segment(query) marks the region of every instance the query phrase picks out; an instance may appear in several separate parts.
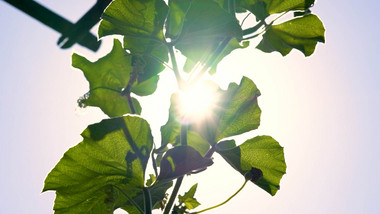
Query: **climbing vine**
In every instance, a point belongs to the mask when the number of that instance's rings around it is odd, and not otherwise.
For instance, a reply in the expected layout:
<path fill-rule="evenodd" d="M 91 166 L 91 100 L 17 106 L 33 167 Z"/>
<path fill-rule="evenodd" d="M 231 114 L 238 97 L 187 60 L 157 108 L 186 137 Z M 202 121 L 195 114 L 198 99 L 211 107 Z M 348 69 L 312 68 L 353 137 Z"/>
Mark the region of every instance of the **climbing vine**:
<path fill-rule="evenodd" d="M 278 52 L 284 56 L 295 48 L 307 56 L 313 53 L 318 42 L 324 42 L 324 27 L 319 18 L 310 12 L 315 0 L 113 0 L 103 13 L 98 32 L 99 38 L 115 35 L 123 36 L 122 42 L 115 39 L 110 53 L 93 63 L 77 53 L 72 55 L 72 66 L 81 70 L 89 83 L 90 90 L 77 101 L 80 107 L 92 106 L 98 107 L 110 118 L 87 127 L 82 133 L 83 141 L 68 150 L 46 178 L 43 191 L 54 190 L 56 194 L 54 209 L 56 213 L 110 213 L 119 208 L 131 213 L 152 213 L 152 209 L 161 209 L 163 213 L 200 213 L 223 205 L 233 197 L 248 183 L 253 183 L 273 196 L 279 189 L 280 181 L 286 170 L 283 147 L 271 136 L 256 136 L 237 146 L 232 137 L 259 128 L 261 111 L 258 102 L 259 90 L 251 79 L 243 76 L 239 84 L 231 82 L 225 91 L 214 82 L 203 78 L 207 72 L 211 74 L 217 72 L 217 64 L 234 50 L 248 47 L 251 39 L 261 39 L 256 48 L 264 52 Z M 183 195 L 177 194 L 186 175 L 201 172 L 212 166 L 214 154 L 219 155 L 245 179 L 244 185 L 227 200 L 204 210 L 193 211 L 201 204 L 194 198 L 197 187 L 196 183 Z M 161 142 L 154 142 L 148 120 L 139 116 L 143 108 L 138 97 L 154 94 L 160 74 L 165 69 L 175 75 L 178 90 L 172 94 L 168 120 L 161 128 Z M 247 16 L 255 16 L 256 23 L 242 30 L 242 24 Z M 190 94 L 198 91 L 197 100 L 202 95 L 209 96 L 197 103 Z M 179 57 L 187 59 L 183 65 L 177 62 Z M 145 175 L 147 167 L 152 168 L 153 174 Z M 277 23 L 285 18 L 289 20 Z"/>

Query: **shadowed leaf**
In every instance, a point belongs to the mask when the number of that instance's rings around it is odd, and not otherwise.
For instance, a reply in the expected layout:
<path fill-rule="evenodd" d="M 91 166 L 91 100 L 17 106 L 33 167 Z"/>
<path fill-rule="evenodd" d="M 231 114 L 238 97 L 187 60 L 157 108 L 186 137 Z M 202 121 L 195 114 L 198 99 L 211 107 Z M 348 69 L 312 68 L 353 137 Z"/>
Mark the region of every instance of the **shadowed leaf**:
<path fill-rule="evenodd" d="M 157 179 L 159 183 L 172 180 L 183 175 L 192 173 L 193 171 L 203 169 L 213 164 L 213 162 L 211 159 L 202 157 L 200 153 L 192 147 L 188 146 L 178 146 L 168 150 L 161 160 L 160 169 L 160 173 Z"/>

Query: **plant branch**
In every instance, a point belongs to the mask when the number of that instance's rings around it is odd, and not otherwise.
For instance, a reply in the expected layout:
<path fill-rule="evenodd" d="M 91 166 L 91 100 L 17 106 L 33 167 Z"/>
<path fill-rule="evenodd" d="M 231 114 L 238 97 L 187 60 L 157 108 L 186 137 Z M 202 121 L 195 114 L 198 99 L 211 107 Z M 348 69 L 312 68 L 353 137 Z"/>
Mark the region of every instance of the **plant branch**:
<path fill-rule="evenodd" d="M 166 206 L 163 214 L 169 214 L 170 211 L 173 205 L 175 199 L 178 193 L 180 187 L 182 183 L 184 176 L 179 177 L 176 181 L 176 183 L 171 195 L 171 196 Z"/>
<path fill-rule="evenodd" d="M 143 187 L 144 202 L 145 210 L 145 214 L 151 214 L 152 212 L 152 202 L 150 193 L 147 187 Z"/>
<path fill-rule="evenodd" d="M 180 176 L 176 181 L 176 183 L 169 200 L 165 208 L 164 213 L 165 214 L 169 214 L 179 190 L 180 187 L 182 183 L 184 176 Z M 188 126 L 186 125 L 181 125 L 180 138 L 180 142 L 182 146 L 186 146 L 187 144 L 187 134 Z"/>
<path fill-rule="evenodd" d="M 236 12 L 235 5 L 235 0 L 228 0 L 228 12 L 235 17 L 235 10 Z"/>
<path fill-rule="evenodd" d="M 124 89 L 120 94 L 127 97 L 128 104 L 130 108 L 130 110 L 132 114 L 136 114 L 137 113 L 134 107 L 133 102 L 131 95 L 131 88 L 134 83 L 137 79 L 138 78 L 138 74 L 142 68 L 143 65 L 140 63 L 139 58 L 135 58 L 136 62 L 132 62 L 133 70 L 130 74 L 130 77 L 126 87 Z M 132 61 L 134 61 L 133 59 Z"/>
<path fill-rule="evenodd" d="M 243 30 L 243 35 L 245 36 L 251 34 L 255 32 L 261 27 L 264 25 L 266 25 L 266 22 L 263 20 L 262 19 L 259 23 L 252 27 L 247 29 Z"/>
<path fill-rule="evenodd" d="M 236 192 L 226 200 L 223 202 L 219 204 L 205 209 L 197 212 L 191 213 L 189 214 L 197 214 L 213 209 L 223 205 L 229 201 L 234 197 L 244 188 L 246 184 L 249 180 L 245 180 L 244 184 L 239 188 L 237 192 Z"/>
<path fill-rule="evenodd" d="M 169 44 L 168 43 L 168 48 L 170 56 L 170 58 L 171 60 L 174 73 L 177 80 L 178 85 L 180 86 L 182 83 L 182 79 L 180 75 L 178 66 L 175 55 L 173 46 Z"/>
<path fill-rule="evenodd" d="M 213 145 L 207 152 L 204 157 L 207 158 L 211 158 L 216 149 L 215 150 L 215 145 Z"/>

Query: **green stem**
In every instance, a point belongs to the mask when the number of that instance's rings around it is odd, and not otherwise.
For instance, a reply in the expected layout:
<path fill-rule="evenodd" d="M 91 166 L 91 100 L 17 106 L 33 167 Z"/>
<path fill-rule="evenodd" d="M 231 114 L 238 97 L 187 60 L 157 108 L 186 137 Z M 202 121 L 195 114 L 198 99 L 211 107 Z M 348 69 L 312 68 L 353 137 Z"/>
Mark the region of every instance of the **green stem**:
<path fill-rule="evenodd" d="M 130 78 L 128 83 L 124 90 L 121 93 L 121 95 L 123 95 L 127 97 L 128 104 L 130 108 L 130 112 L 133 114 L 135 114 L 137 113 L 134 107 L 133 102 L 131 95 L 131 88 L 133 84 L 137 79 L 138 71 L 138 65 L 133 65 L 133 70 L 130 74 Z"/>
<path fill-rule="evenodd" d="M 152 202 L 150 193 L 147 187 L 145 187 L 143 188 L 144 202 L 145 210 L 145 214 L 151 214 L 152 212 Z"/>
<path fill-rule="evenodd" d="M 173 68 L 174 73 L 177 80 L 178 85 L 181 86 L 182 82 L 182 79 L 180 75 L 179 70 L 176 59 L 174 52 L 174 49 L 172 45 L 168 45 L 169 55 L 170 53 L 170 58 L 172 62 Z"/>
<path fill-rule="evenodd" d="M 223 202 L 219 204 L 208 208 L 197 212 L 191 213 L 189 214 L 197 214 L 213 209 L 223 205 L 229 201 L 239 193 L 245 186 L 248 181 L 249 180 L 245 180 L 244 184 L 239 188 L 237 192 L 236 192 L 226 200 Z"/>
<path fill-rule="evenodd" d="M 235 5 L 235 0 L 228 0 L 228 12 L 235 17 L 235 10 L 236 12 Z"/>
<path fill-rule="evenodd" d="M 169 214 L 179 190 L 180 187 L 182 183 L 184 176 L 182 176 L 177 179 L 177 180 L 169 200 L 165 208 L 164 213 L 165 214 Z M 186 125 L 181 125 L 180 138 L 180 142 L 182 146 L 186 146 L 187 144 L 187 132 L 188 126 Z"/>
<path fill-rule="evenodd" d="M 243 35 L 245 36 L 251 34 L 255 32 L 261 27 L 264 25 L 265 25 L 265 21 L 263 20 L 261 21 L 256 25 L 250 28 L 243 30 Z"/>
<path fill-rule="evenodd" d="M 207 158 L 211 158 L 216 149 L 214 144 L 207 152 L 204 157 Z"/>
<path fill-rule="evenodd" d="M 182 183 L 184 176 L 179 177 L 176 181 L 176 183 L 171 195 L 171 196 L 166 206 L 163 214 L 169 214 L 170 211 L 172 207 L 179 190 L 180 187 Z"/>
<path fill-rule="evenodd" d="M 180 142 L 182 146 L 186 146 L 187 144 L 187 137 L 188 125 L 181 125 L 180 134 Z"/>

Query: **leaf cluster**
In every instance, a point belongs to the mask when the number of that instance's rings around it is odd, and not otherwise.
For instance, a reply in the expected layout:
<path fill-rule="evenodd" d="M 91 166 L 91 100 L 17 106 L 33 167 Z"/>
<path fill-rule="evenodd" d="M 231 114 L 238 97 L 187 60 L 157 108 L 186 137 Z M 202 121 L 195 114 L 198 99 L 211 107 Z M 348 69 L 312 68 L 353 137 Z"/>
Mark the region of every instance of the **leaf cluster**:
<path fill-rule="evenodd" d="M 324 26 L 316 15 L 311 14 L 311 8 L 315 0 L 170 0 L 166 2 L 162 0 L 114 0 L 103 13 L 98 32 L 99 38 L 115 35 L 123 35 L 123 42 L 115 39 L 112 50 L 104 57 L 92 62 L 77 54 L 72 55 L 72 66 L 81 70 L 89 83 L 89 91 L 77 101 L 81 107 L 91 106 L 98 107 L 110 118 L 89 126 L 82 133 L 83 141 L 68 150 L 47 177 L 43 191 L 54 190 L 56 194 L 54 209 L 56 214 L 75 213 L 111 213 L 120 207 L 129 213 L 151 213 L 151 209 L 163 209 L 165 213 L 185 213 L 201 205 L 194 197 L 198 184 L 193 185 L 187 193 L 178 196 L 178 204 L 172 207 L 183 178 L 187 175 L 200 172 L 213 164 L 212 154 L 217 153 L 247 181 L 251 182 L 271 195 L 275 195 L 280 187 L 280 181 L 286 170 L 283 148 L 275 139 L 269 136 L 258 136 L 247 140 L 240 145 L 236 145 L 232 137 L 257 129 L 260 124 L 261 110 L 257 101 L 261 93 L 251 79 L 243 77 L 239 84 L 231 83 L 225 91 L 213 82 L 213 92 L 218 98 L 215 109 L 211 115 L 198 120 L 184 116 L 181 112 L 180 92 L 200 81 L 205 72 L 215 73 L 219 62 L 234 50 L 249 47 L 249 40 L 260 36 L 261 40 L 256 48 L 264 52 L 278 52 L 284 56 L 295 48 L 307 56 L 313 53 L 318 42 L 324 42 Z M 161 73 L 165 67 L 173 71 L 176 77 L 179 90 L 172 94 L 168 120 L 161 128 L 161 145 L 154 142 L 148 122 L 139 116 L 143 109 L 139 102 L 139 97 L 154 94 Z M 239 13 L 254 14 L 256 23 L 243 30 L 243 21 L 236 18 Z M 288 13 L 295 13 L 293 18 L 277 25 L 277 19 Z M 151 174 L 147 180 L 145 174 L 150 160 L 155 174 Z M 180 54 L 187 59 L 180 69 L 176 59 Z M 176 179 L 176 183 L 170 198 L 168 190 Z M 184 72 L 190 73 L 191 79 L 185 80 Z M 194 71 L 201 64 L 198 74 Z"/>

